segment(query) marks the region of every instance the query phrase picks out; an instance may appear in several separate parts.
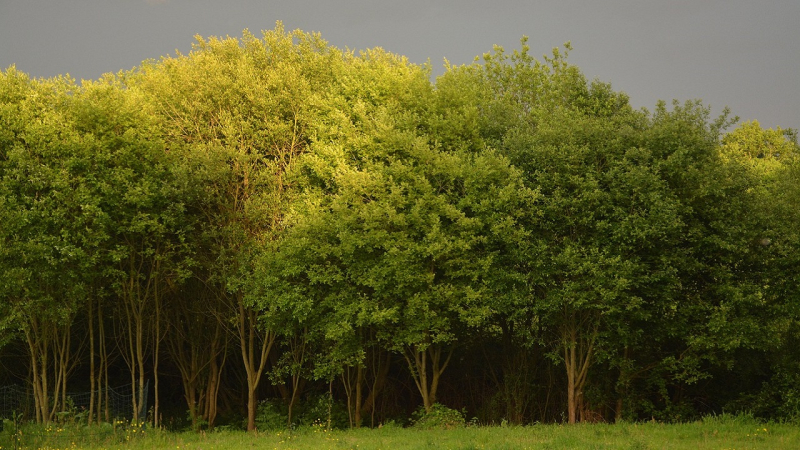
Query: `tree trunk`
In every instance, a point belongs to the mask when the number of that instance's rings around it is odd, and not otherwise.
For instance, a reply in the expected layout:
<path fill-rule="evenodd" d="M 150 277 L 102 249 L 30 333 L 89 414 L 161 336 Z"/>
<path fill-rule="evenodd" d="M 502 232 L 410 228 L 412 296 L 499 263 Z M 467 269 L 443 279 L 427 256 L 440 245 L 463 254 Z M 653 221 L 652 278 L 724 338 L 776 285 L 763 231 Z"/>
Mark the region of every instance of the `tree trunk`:
<path fill-rule="evenodd" d="M 131 253 L 128 257 L 127 278 L 122 290 L 121 298 L 123 305 L 125 321 L 122 325 L 127 339 L 122 355 L 131 373 L 131 379 L 132 391 L 131 402 L 133 422 L 139 423 L 146 418 L 141 416 L 146 413 L 143 409 L 145 398 L 144 390 L 146 382 L 145 374 L 147 338 L 151 336 L 150 331 L 146 329 L 147 321 L 146 313 L 151 306 L 149 301 L 154 297 L 155 286 L 158 282 L 158 264 L 156 256 L 147 257 L 131 245 Z M 155 251 L 157 256 L 160 252 L 157 247 Z"/>
<path fill-rule="evenodd" d="M 105 324 L 102 309 L 102 303 L 98 302 L 98 331 L 100 339 L 100 368 L 98 384 L 98 388 L 103 390 L 103 395 L 98 395 L 98 405 L 97 409 L 98 417 L 98 422 L 104 419 L 106 423 L 110 422 L 110 417 L 108 393 L 108 353 L 105 332 Z M 103 416 L 100 415 L 104 412 Z"/>
<path fill-rule="evenodd" d="M 67 379 L 73 365 L 70 360 L 71 327 L 69 320 L 64 325 L 30 316 L 28 326 L 24 331 L 30 359 L 36 421 L 40 423 L 52 421 L 61 406 L 62 410 L 66 409 L 67 403 L 66 391 Z"/>
<path fill-rule="evenodd" d="M 289 340 L 289 349 L 293 364 L 290 375 L 291 379 L 291 397 L 288 406 L 287 426 L 291 429 L 292 423 L 293 409 L 298 399 L 303 383 L 302 374 L 306 360 L 307 340 L 307 330 L 303 330 L 300 334 L 295 336 Z"/>
<path fill-rule="evenodd" d="M 617 398 L 615 412 L 615 422 L 619 423 L 624 419 L 623 411 L 624 403 L 623 398 L 627 393 L 627 388 L 629 384 L 629 348 L 626 344 L 624 348 L 622 363 L 620 365 L 620 371 L 617 386 Z"/>
<path fill-rule="evenodd" d="M 55 418 L 58 411 L 67 411 L 67 406 L 66 385 L 68 376 L 71 371 L 70 355 L 71 333 L 71 327 L 68 322 L 64 327 L 53 325 L 53 348 L 55 352 L 53 360 L 54 362 L 54 372 L 55 378 L 52 409 L 50 415 L 51 418 Z"/>
<path fill-rule="evenodd" d="M 159 369 L 158 371 L 160 352 L 160 344 L 163 338 L 161 331 L 161 324 L 162 302 L 158 288 L 159 284 L 156 282 L 153 289 L 154 305 L 155 312 L 154 331 L 153 369 L 154 385 L 153 425 L 154 429 L 159 427 L 159 409 L 160 405 L 159 386 Z M 156 274 L 157 276 L 160 265 L 160 261 L 156 261 Z M 147 415 L 147 410 L 143 412 Z"/>
<path fill-rule="evenodd" d="M 204 416 L 209 428 L 213 428 L 218 408 L 218 397 L 221 384 L 221 377 L 227 356 L 227 340 L 221 350 L 222 356 L 222 361 L 220 364 L 217 359 L 218 354 L 211 360 L 206 398 L 206 407 Z M 218 323 L 215 336 L 219 336 L 220 327 Z"/>
<path fill-rule="evenodd" d="M 237 299 L 239 314 L 237 325 L 237 329 L 239 336 L 241 353 L 246 372 L 246 378 L 248 391 L 247 396 L 248 401 L 247 408 L 248 412 L 247 431 L 255 431 L 255 421 L 257 410 L 256 392 L 271 349 L 275 341 L 274 333 L 267 331 L 262 333 L 257 330 L 256 312 L 244 307 L 243 300 L 240 295 Z"/>
<path fill-rule="evenodd" d="M 363 369 L 360 365 L 354 368 L 351 366 L 345 366 L 341 374 L 341 378 L 346 396 L 349 424 L 350 428 L 354 428 L 358 427 L 356 418 L 361 416 L 357 410 L 359 409 L 357 401 L 354 401 L 353 397 L 360 398 L 360 392 L 361 386 L 360 379 L 363 373 Z M 350 373 L 355 369 L 355 377 Z"/>
<path fill-rule="evenodd" d="M 47 346 L 48 342 L 39 332 L 40 326 L 35 318 L 31 317 L 29 327 L 25 329 L 25 334 L 30 358 L 34 401 L 34 408 L 36 412 L 36 419 L 37 423 L 41 423 L 49 421 L 49 406 L 47 386 L 47 378 L 48 350 Z"/>
<path fill-rule="evenodd" d="M 358 428 L 362 425 L 362 387 L 365 376 L 365 371 L 363 366 L 359 365 L 356 370 L 355 400 L 355 410 L 354 419 L 355 427 Z"/>
<path fill-rule="evenodd" d="M 567 315 L 565 323 L 562 329 L 562 336 L 563 354 L 567 376 L 567 390 L 568 420 L 571 425 L 578 422 L 578 416 L 583 408 L 583 390 L 586 382 L 588 371 L 593 355 L 594 345 L 599 331 L 595 324 L 587 339 L 581 339 L 579 332 L 580 323 L 574 312 Z"/>
<path fill-rule="evenodd" d="M 361 405 L 361 416 L 370 412 L 371 420 L 371 427 L 375 427 L 375 421 L 376 401 L 377 397 L 385 385 L 391 364 L 391 353 L 382 351 L 376 348 L 374 352 L 378 355 L 377 365 L 377 369 L 374 368 L 375 364 L 373 364 L 374 376 L 371 389 L 367 397 Z"/>
<path fill-rule="evenodd" d="M 453 354 L 453 348 L 449 350 L 446 358 L 442 363 L 442 348 L 437 345 L 428 345 L 427 348 L 420 350 L 419 346 L 411 347 L 407 347 L 404 354 L 413 378 L 418 389 L 423 399 L 423 403 L 426 413 L 430 411 L 436 400 L 436 393 L 441 375 L 447 367 Z M 430 377 L 428 373 L 428 357 L 431 361 L 430 370 Z"/>
<path fill-rule="evenodd" d="M 88 426 L 93 424 L 97 398 L 96 392 L 97 388 L 95 357 L 94 319 L 94 303 L 91 297 L 87 303 L 88 323 L 89 340 L 90 346 L 89 352 L 90 364 L 90 373 L 89 377 L 90 385 L 90 396 L 87 422 Z"/>

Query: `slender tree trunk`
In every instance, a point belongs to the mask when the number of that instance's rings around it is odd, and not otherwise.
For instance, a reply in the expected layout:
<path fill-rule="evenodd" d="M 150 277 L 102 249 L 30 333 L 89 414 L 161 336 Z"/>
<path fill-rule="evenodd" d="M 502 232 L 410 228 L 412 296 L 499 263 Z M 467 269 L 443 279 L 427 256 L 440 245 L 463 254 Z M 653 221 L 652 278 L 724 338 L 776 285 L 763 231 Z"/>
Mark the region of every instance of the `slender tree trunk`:
<path fill-rule="evenodd" d="M 349 428 L 355 428 L 355 408 L 353 404 L 353 390 L 354 390 L 351 372 L 354 368 L 350 366 L 345 366 L 341 374 L 340 375 L 345 392 L 348 414 Z"/>
<path fill-rule="evenodd" d="M 349 419 L 351 428 L 357 428 L 363 426 L 365 414 L 371 414 L 373 419 L 372 427 L 374 424 L 374 415 L 376 399 L 385 384 L 390 366 L 391 353 L 376 350 L 372 354 L 377 354 L 377 359 L 373 358 L 372 364 L 346 368 L 342 375 L 343 384 L 347 398 Z M 370 372 L 372 373 L 372 384 L 367 383 L 367 379 Z M 368 394 L 364 398 L 364 391 L 369 385 Z"/>
<path fill-rule="evenodd" d="M 160 400 L 159 391 L 159 370 L 158 370 L 160 355 L 160 344 L 163 337 L 161 333 L 161 313 L 162 306 L 158 288 L 159 285 L 157 281 L 154 285 L 154 305 L 155 309 L 153 366 L 154 388 L 153 423 L 154 428 L 159 428 L 159 404 Z M 156 263 L 156 274 L 158 272 L 160 265 L 160 261 Z M 145 415 L 148 412 L 144 411 Z"/>
<path fill-rule="evenodd" d="M 245 307 L 242 298 L 237 298 L 239 311 L 238 330 L 240 341 L 240 348 L 245 369 L 248 388 L 248 412 L 247 431 L 255 431 L 255 420 L 257 409 L 257 389 L 270 352 L 275 340 L 274 333 L 267 331 L 262 333 L 258 331 L 255 312 Z"/>
<path fill-rule="evenodd" d="M 378 356 L 377 365 L 377 369 L 372 369 L 375 371 L 371 389 L 361 408 L 363 414 L 369 412 L 371 417 L 371 427 L 375 427 L 376 400 L 386 383 L 391 363 L 391 353 L 382 351 L 379 349 L 374 349 Z"/>
<path fill-rule="evenodd" d="M 136 359 L 137 351 L 138 336 L 136 332 L 138 331 L 138 321 L 134 320 L 133 305 L 126 305 L 126 310 L 128 323 L 127 330 L 128 340 L 127 344 L 129 353 L 127 358 L 125 358 L 128 363 L 130 371 L 132 396 L 131 397 L 131 403 L 133 420 L 138 422 L 138 410 L 137 377 L 139 366 Z"/>
<path fill-rule="evenodd" d="M 53 347 L 55 354 L 53 359 L 54 365 L 53 369 L 55 378 L 54 382 L 53 403 L 50 415 L 51 418 L 55 418 L 57 412 L 67 410 L 66 388 L 67 378 L 70 371 L 70 360 L 71 326 L 68 324 L 62 327 L 53 325 Z"/>
<path fill-rule="evenodd" d="M 305 358 L 308 344 L 307 337 L 307 330 L 304 329 L 299 335 L 289 340 L 289 345 L 294 368 L 291 372 L 291 385 L 292 391 L 290 400 L 288 404 L 288 411 L 287 426 L 291 427 L 292 423 L 293 409 L 298 399 L 302 384 L 302 374 L 305 363 Z"/>
<path fill-rule="evenodd" d="M 145 368 L 145 353 L 144 330 L 144 325 L 143 314 L 140 313 L 137 321 L 136 328 L 137 337 L 136 342 L 136 358 L 139 365 L 138 376 L 139 374 L 138 394 L 138 398 L 136 401 L 136 410 L 134 413 L 134 421 L 138 423 L 144 419 L 141 416 L 144 403 Z"/>
<path fill-rule="evenodd" d="M 210 363 L 209 376 L 209 380 L 207 385 L 206 406 L 204 416 L 208 424 L 209 429 L 213 428 L 216 416 L 217 416 L 219 390 L 221 385 L 221 377 L 227 356 L 227 340 L 221 349 L 222 357 L 222 363 L 218 362 L 219 353 L 215 354 Z M 221 328 L 218 323 L 215 333 L 215 343 L 218 343 Z"/>
<path fill-rule="evenodd" d="M 49 321 L 44 321 L 32 316 L 29 320 L 29 325 L 24 332 L 30 358 L 34 404 L 37 422 L 41 423 L 52 421 L 60 407 L 63 411 L 67 406 L 66 388 L 67 380 L 72 364 L 70 360 L 71 328 L 69 324 L 62 325 Z"/>
<path fill-rule="evenodd" d="M 108 354 L 105 330 L 105 324 L 102 306 L 102 301 L 99 301 L 97 314 L 98 320 L 98 330 L 100 341 L 100 368 L 98 384 L 98 388 L 102 390 L 102 395 L 98 395 L 98 402 L 97 411 L 98 415 L 97 422 L 101 421 L 110 422 L 110 413 L 108 407 Z"/>
<path fill-rule="evenodd" d="M 97 390 L 96 383 L 95 344 L 94 331 L 94 301 L 90 298 L 87 303 L 88 322 L 89 342 L 90 374 L 89 378 L 90 384 L 90 397 L 87 421 L 87 425 L 92 425 L 94 420 L 94 415 L 97 401 L 96 388 Z"/>
<path fill-rule="evenodd" d="M 365 371 L 363 366 L 359 365 L 356 370 L 355 397 L 355 427 L 361 427 L 362 421 L 362 387 L 365 376 Z"/>
<path fill-rule="evenodd" d="M 576 372 L 575 368 L 576 366 L 574 341 L 570 340 L 571 345 L 565 343 L 564 350 L 565 367 L 567 372 L 567 379 L 568 383 L 567 388 L 568 420 L 570 424 L 576 423 Z M 570 335 L 570 339 L 574 337 Z"/>
<path fill-rule="evenodd" d="M 29 328 L 24 329 L 30 357 L 35 412 L 36 410 L 36 423 L 42 423 L 49 420 L 48 414 L 49 408 L 46 382 L 46 378 L 47 353 L 47 341 L 41 338 L 37 332 L 39 328 L 36 319 L 31 319 Z M 43 353 L 41 348 L 43 345 L 45 348 Z"/>
<path fill-rule="evenodd" d="M 197 416 L 196 406 L 197 402 L 196 381 L 199 374 L 197 367 L 196 347 L 190 345 L 189 355 L 187 356 L 183 341 L 171 341 L 172 350 L 171 355 L 180 373 L 186 402 L 190 419 L 192 423 L 192 428 L 196 430 Z"/>
<path fill-rule="evenodd" d="M 628 365 L 629 357 L 629 348 L 626 344 L 624 348 L 622 363 L 620 365 L 620 371 L 617 386 L 617 398 L 615 412 L 615 422 L 619 423 L 624 419 L 623 411 L 624 404 L 623 402 L 623 398 L 627 393 L 627 388 L 629 384 L 629 363 Z"/>
<path fill-rule="evenodd" d="M 419 347 L 408 347 L 404 353 L 404 356 L 408 364 L 416 385 L 423 399 L 423 404 L 426 412 L 429 412 L 436 401 L 436 394 L 440 378 L 442 374 L 449 364 L 454 350 L 450 349 L 444 361 L 442 361 L 442 348 L 437 345 L 430 345 L 425 349 L 420 351 Z M 428 357 L 431 361 L 430 370 L 430 378 L 428 374 Z"/>
<path fill-rule="evenodd" d="M 140 251 L 131 247 L 131 254 L 128 259 L 128 276 L 122 293 L 123 307 L 125 311 L 125 322 L 122 326 L 126 331 L 128 341 L 126 345 L 127 355 L 123 350 L 123 356 L 131 372 L 132 397 L 131 401 L 133 421 L 139 423 L 145 420 L 143 408 L 146 399 L 144 390 L 146 382 L 145 373 L 147 357 L 146 353 L 147 341 L 152 329 L 146 329 L 146 313 L 150 307 L 149 300 L 153 295 L 155 286 L 158 282 L 158 264 L 145 256 L 145 249 Z M 148 266 L 149 262 L 153 262 L 154 266 Z M 146 245 L 141 242 L 142 248 Z"/>
<path fill-rule="evenodd" d="M 44 348 L 38 353 L 41 360 L 40 367 L 40 378 L 39 376 L 40 388 L 39 392 L 41 399 L 40 407 L 42 415 L 43 422 L 49 422 L 51 419 L 49 411 L 48 366 L 49 354 L 48 356 L 47 340 L 43 339 Z"/>
<path fill-rule="evenodd" d="M 598 332 L 596 324 L 585 340 L 580 339 L 579 330 L 580 325 L 574 312 L 567 316 L 567 320 L 562 330 L 563 355 L 567 374 L 567 387 L 568 419 L 570 424 L 576 424 L 583 408 L 583 391 L 586 381 L 589 367 L 593 356 L 594 346 Z"/>

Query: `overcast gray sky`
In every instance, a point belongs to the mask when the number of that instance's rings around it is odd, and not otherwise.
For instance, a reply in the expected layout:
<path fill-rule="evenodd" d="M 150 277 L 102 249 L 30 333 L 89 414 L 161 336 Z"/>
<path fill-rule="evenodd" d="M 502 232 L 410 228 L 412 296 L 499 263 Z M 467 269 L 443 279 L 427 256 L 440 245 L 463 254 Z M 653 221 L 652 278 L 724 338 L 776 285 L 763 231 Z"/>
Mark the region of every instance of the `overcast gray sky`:
<path fill-rule="evenodd" d="M 379 46 L 421 64 L 430 58 L 436 73 L 441 73 L 443 57 L 457 64 L 468 63 L 497 44 L 510 50 L 518 47 L 521 35 L 529 36 L 533 54 L 538 57 L 569 40 L 575 48 L 568 59 L 589 77 L 611 82 L 614 88 L 628 93 L 634 106 L 652 108 L 658 99 L 702 99 L 717 113 L 726 105 L 744 120 L 758 119 L 764 127 L 800 127 L 800 0 L 570 0 L 546 1 L 498 0 L 287 1 L 225 0 L 0 0 L 0 69 L 12 65 L 36 78 L 68 73 L 78 79 L 95 79 L 103 73 L 133 68 L 144 60 L 191 50 L 194 35 L 237 36 L 246 28 L 258 35 L 282 19 L 286 28 L 320 32 L 331 45 L 360 49 Z"/>

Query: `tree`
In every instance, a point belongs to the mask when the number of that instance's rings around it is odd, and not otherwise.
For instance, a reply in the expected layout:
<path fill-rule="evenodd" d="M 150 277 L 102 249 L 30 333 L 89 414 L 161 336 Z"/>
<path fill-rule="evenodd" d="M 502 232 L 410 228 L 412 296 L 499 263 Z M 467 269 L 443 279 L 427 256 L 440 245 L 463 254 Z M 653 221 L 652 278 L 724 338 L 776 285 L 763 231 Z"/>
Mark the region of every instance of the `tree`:
<path fill-rule="evenodd" d="M 744 185 L 731 182 L 716 155 L 720 131 L 727 123 L 724 116 L 713 123 L 708 118 L 708 110 L 696 103 L 675 104 L 672 113 L 661 103 L 653 115 L 632 110 L 625 95 L 613 91 L 608 83 L 588 82 L 557 48 L 542 64 L 529 56 L 525 38 L 521 49 L 508 56 L 498 47 L 471 66 L 453 67 L 439 80 L 441 99 L 451 105 L 455 122 L 468 119 L 479 130 L 477 136 L 464 131 L 449 139 L 477 148 L 482 144 L 494 146 L 522 171 L 527 188 L 541 192 L 537 213 L 522 221 L 531 238 L 516 251 L 514 270 L 527 281 L 507 284 L 518 297 L 509 300 L 509 316 L 530 345 L 541 344 L 565 367 L 568 421 L 577 422 L 591 407 L 583 395 L 590 368 L 599 358 L 620 367 L 620 390 L 636 370 L 625 368 L 637 346 L 647 342 L 641 330 L 667 325 L 659 339 L 666 343 L 678 333 L 693 335 L 679 353 L 711 358 L 710 349 L 699 349 L 696 343 L 712 333 L 720 297 L 734 293 L 744 299 L 754 299 L 752 285 L 733 279 L 744 254 L 737 250 L 751 229 L 731 222 L 747 203 Z M 672 364 L 675 371 L 689 371 L 683 380 L 690 382 L 700 375 L 692 357 L 675 364 L 674 355 L 664 356 L 659 364 Z M 660 322 L 661 314 L 674 308 L 688 311 L 684 321 Z M 702 267 L 711 272 L 702 282 L 692 271 Z M 724 260 L 722 265 L 707 264 L 709 255 Z M 705 293 L 700 301 L 694 288 Z M 724 281 L 720 286 L 709 280 Z"/>
<path fill-rule="evenodd" d="M 5 311 L 2 329 L 21 332 L 27 345 L 37 421 L 53 421 L 57 412 L 66 407 L 66 381 L 76 362 L 72 355 L 76 348 L 72 340 L 71 327 L 86 295 L 85 269 L 91 266 L 91 248 L 96 238 L 96 230 L 91 227 L 89 214 L 82 214 L 84 189 L 74 175 L 79 173 L 88 155 L 71 152 L 77 137 L 70 126 L 68 93 L 76 87 L 71 79 L 61 78 L 29 82 L 12 68 L 3 77 L 3 120 L 9 127 L 5 129 L 3 140 L 0 195 L 2 207 L 2 254 L 4 278 L 2 293 L 2 306 Z"/>
<path fill-rule="evenodd" d="M 455 345 L 466 330 L 479 328 L 491 313 L 489 277 L 494 269 L 492 243 L 504 228 L 513 228 L 513 211 L 529 199 L 519 184 L 519 176 L 502 157 L 489 153 L 481 156 L 446 152 L 429 146 L 427 136 L 416 136 L 404 128 L 402 110 L 397 117 L 383 116 L 385 131 L 359 155 L 352 159 L 337 157 L 340 147 L 320 148 L 319 155 L 329 158 L 332 168 L 321 165 L 318 157 L 306 162 L 309 178 L 325 180 L 323 186 L 335 187 L 323 196 L 310 195 L 296 216 L 291 233 L 282 244 L 287 256 L 265 273 L 279 274 L 294 289 L 272 288 L 272 292 L 283 292 L 292 296 L 284 304 L 302 305 L 302 311 L 322 311 L 321 316 L 337 319 L 325 327 L 327 337 L 346 334 L 332 332 L 335 328 L 359 335 L 358 328 L 376 329 L 376 339 L 405 358 L 427 410 L 435 403 L 439 381 L 448 365 Z M 350 166 L 351 159 L 361 162 Z"/>
<path fill-rule="evenodd" d="M 298 31 L 287 33 L 279 22 L 275 30 L 266 32 L 261 40 L 246 31 L 242 39 L 199 39 L 191 54 L 166 59 L 145 67 L 140 76 L 131 79 L 150 98 L 165 124 L 168 148 L 195 161 L 198 178 L 207 180 L 200 211 L 207 220 L 206 243 L 212 247 L 209 285 L 218 292 L 214 296 L 228 306 L 245 370 L 248 389 L 248 430 L 254 429 L 257 403 L 256 392 L 277 336 L 273 330 L 263 328 L 258 322 L 259 306 L 246 300 L 246 291 L 257 249 L 274 239 L 283 227 L 283 211 L 290 190 L 285 174 L 298 156 L 305 151 L 318 123 L 318 116 L 325 108 L 321 100 L 341 60 L 341 54 L 316 36 Z"/>
<path fill-rule="evenodd" d="M 757 301 L 750 305 L 744 305 L 743 317 L 732 325 L 744 338 L 743 345 L 760 350 L 764 358 L 758 364 L 763 376 L 752 381 L 748 380 L 746 368 L 754 364 L 752 360 L 738 357 L 730 364 L 744 384 L 749 381 L 752 387 L 750 393 L 738 388 L 736 394 L 727 398 L 733 408 L 747 409 L 760 416 L 769 418 L 788 417 L 795 414 L 796 406 L 792 399 L 792 384 L 796 382 L 796 343 L 794 339 L 798 322 L 798 280 L 796 276 L 798 264 L 797 246 L 800 241 L 794 224 L 800 219 L 798 204 L 798 171 L 800 156 L 796 131 L 791 129 L 763 129 L 757 121 L 743 123 L 723 137 L 720 154 L 739 179 L 747 180 L 750 200 L 748 206 L 749 218 L 753 224 L 753 231 L 750 237 L 747 272 L 739 275 L 751 281 L 758 294 Z"/>
<path fill-rule="evenodd" d="M 134 420 L 143 420 L 144 387 L 147 381 L 148 357 L 152 356 L 156 396 L 154 421 L 157 426 L 159 409 L 158 380 L 158 361 L 165 328 L 162 317 L 164 295 L 184 278 L 189 263 L 185 240 L 194 223 L 186 218 L 184 183 L 170 154 L 165 151 L 160 129 L 147 104 L 135 90 L 125 89 L 124 78 L 109 76 L 94 83 L 86 83 L 76 97 L 74 109 L 75 122 L 87 149 L 94 152 L 92 159 L 93 174 L 86 181 L 98 201 L 97 208 L 103 219 L 103 231 L 113 243 L 105 249 L 106 258 L 102 263 L 111 269 L 105 273 L 117 294 L 121 335 L 117 335 L 123 358 L 129 367 L 135 394 L 132 401 Z"/>

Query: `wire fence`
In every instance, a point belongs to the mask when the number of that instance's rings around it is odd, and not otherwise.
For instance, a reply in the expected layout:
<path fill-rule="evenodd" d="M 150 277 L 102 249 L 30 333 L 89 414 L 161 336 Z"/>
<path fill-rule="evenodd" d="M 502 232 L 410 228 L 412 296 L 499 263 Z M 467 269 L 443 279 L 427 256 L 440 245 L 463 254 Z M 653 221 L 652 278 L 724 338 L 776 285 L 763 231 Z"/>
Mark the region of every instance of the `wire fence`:
<path fill-rule="evenodd" d="M 133 397 L 133 384 L 112 388 L 110 387 L 94 391 L 95 399 L 102 399 L 101 416 L 107 417 L 107 421 L 112 421 L 118 419 L 130 420 L 134 418 Z M 36 417 L 33 393 L 31 389 L 13 385 L 0 387 L 0 419 L 4 418 L 8 419 L 15 417 L 25 420 L 32 420 Z M 61 414 L 70 414 L 72 418 L 84 416 L 88 414 L 93 391 L 86 392 L 68 392 L 66 396 L 70 410 L 61 412 Z M 141 405 L 139 405 L 138 418 L 144 419 L 147 408 L 147 402 L 149 390 L 149 380 L 144 386 Z"/>
<path fill-rule="evenodd" d="M 4 429 L 0 429 L 0 449 L 11 449 L 18 450 L 29 449 L 90 448 L 103 448 L 131 442 L 143 438 L 150 433 L 144 422 L 137 423 L 120 420 L 115 420 L 111 423 L 105 422 L 89 425 L 74 422 L 62 423 L 47 423 L 43 424 L 6 420 Z"/>

